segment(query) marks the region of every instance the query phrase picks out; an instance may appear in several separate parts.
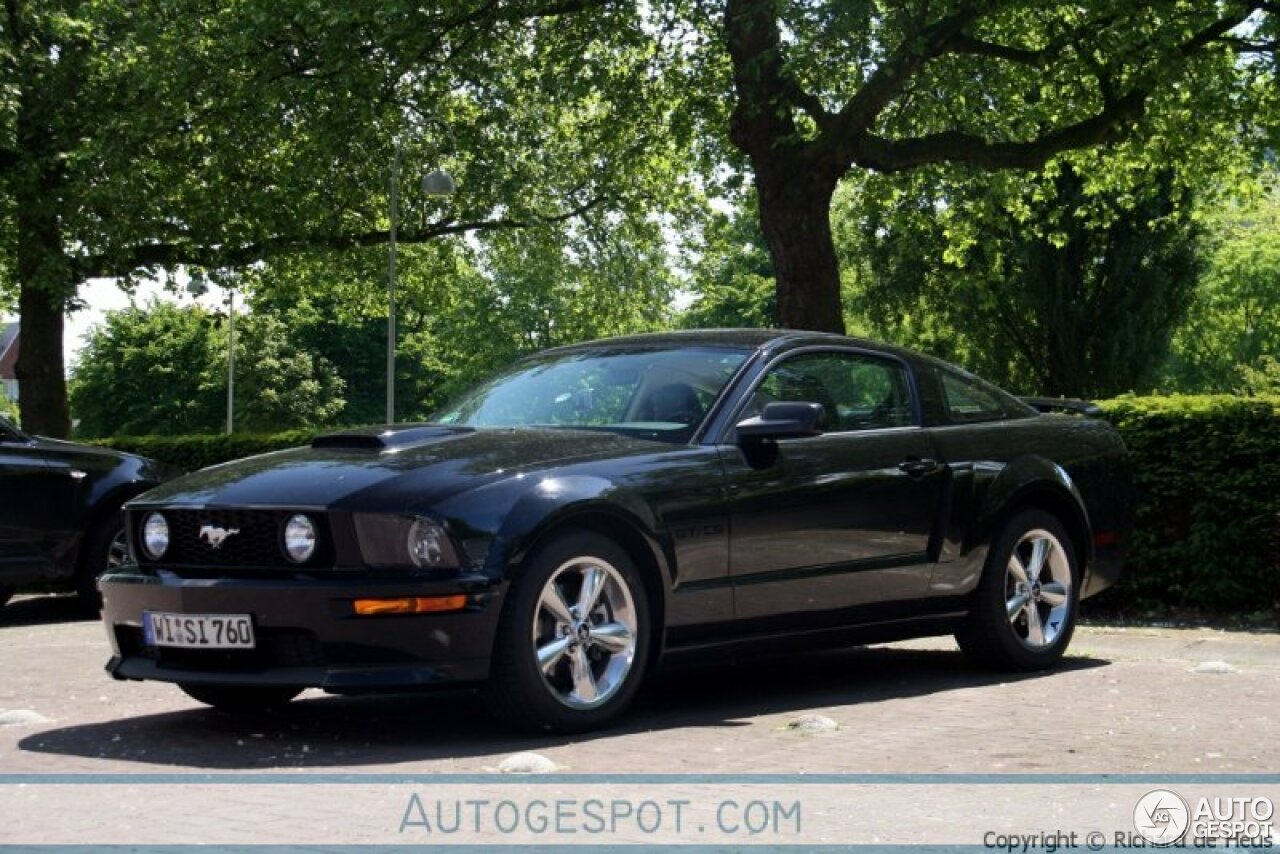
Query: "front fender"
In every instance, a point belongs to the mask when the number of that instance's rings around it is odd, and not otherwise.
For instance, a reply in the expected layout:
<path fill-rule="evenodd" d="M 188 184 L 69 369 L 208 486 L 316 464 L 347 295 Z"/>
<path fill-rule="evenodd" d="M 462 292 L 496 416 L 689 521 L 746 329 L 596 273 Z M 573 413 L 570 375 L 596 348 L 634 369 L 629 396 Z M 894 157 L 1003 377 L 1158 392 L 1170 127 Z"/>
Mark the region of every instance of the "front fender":
<path fill-rule="evenodd" d="M 579 517 L 586 521 L 591 517 L 603 517 L 624 526 L 636 537 L 641 539 L 669 588 L 672 547 L 669 536 L 664 536 L 660 522 L 650 506 L 637 494 L 599 476 L 580 475 L 576 476 L 546 478 L 518 498 L 505 516 L 486 564 L 507 576 L 526 559 L 529 553 L 548 532 Z"/>

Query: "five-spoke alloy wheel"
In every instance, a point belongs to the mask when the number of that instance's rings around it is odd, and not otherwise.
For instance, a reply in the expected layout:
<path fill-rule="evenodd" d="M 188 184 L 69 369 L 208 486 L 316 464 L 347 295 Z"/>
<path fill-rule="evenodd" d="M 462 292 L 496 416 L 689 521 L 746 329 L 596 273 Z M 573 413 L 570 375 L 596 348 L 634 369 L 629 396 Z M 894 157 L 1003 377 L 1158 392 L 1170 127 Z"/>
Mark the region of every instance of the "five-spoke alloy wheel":
<path fill-rule="evenodd" d="M 1072 572 L 1065 547 L 1055 535 L 1043 529 L 1034 529 L 1023 534 L 1014 548 L 1008 562 L 1005 580 L 1006 614 L 1018 638 L 1031 650 L 1042 650 L 1053 646 L 1066 626 L 1072 605 Z"/>
<path fill-rule="evenodd" d="M 636 656 L 636 609 L 630 588 L 618 570 L 599 557 L 585 556 L 567 562 L 556 569 L 544 585 L 532 623 L 532 638 L 540 670 L 547 687 L 558 700 L 573 709 L 590 709 L 606 703 L 625 682 Z"/>
<path fill-rule="evenodd" d="M 1074 629 L 1080 570 L 1071 539 L 1058 519 L 1044 511 L 1030 508 L 1012 516 L 992 543 L 970 614 L 956 637 L 963 651 L 978 663 L 1002 669 L 1033 670 L 1053 666 L 1064 653 Z"/>
<path fill-rule="evenodd" d="M 602 725 L 625 709 L 638 687 L 647 662 L 650 637 L 649 609 L 644 584 L 631 558 L 613 541 L 592 533 L 575 531 L 558 536 L 535 551 L 514 580 L 501 618 L 486 697 L 493 714 L 517 727 L 566 732 L 585 731 Z"/>

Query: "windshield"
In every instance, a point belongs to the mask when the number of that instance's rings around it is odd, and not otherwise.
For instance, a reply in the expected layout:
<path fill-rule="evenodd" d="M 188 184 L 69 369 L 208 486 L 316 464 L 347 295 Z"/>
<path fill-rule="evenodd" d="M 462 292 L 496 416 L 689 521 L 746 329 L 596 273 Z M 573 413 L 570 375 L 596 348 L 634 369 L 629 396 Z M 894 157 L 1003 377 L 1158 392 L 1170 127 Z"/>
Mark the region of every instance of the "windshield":
<path fill-rule="evenodd" d="M 705 417 L 712 403 L 750 352 L 722 347 L 682 347 L 671 349 L 594 349 L 536 356 L 523 361 L 438 412 L 430 420 L 477 427 L 546 426 L 613 430 L 673 442 L 686 442 Z"/>

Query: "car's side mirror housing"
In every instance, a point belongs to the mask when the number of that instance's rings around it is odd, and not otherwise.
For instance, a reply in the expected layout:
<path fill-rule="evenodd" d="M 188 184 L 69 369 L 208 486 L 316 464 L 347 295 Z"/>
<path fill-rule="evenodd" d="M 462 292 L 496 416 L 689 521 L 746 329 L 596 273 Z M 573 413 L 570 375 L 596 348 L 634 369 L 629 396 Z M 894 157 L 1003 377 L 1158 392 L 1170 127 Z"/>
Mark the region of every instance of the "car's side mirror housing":
<path fill-rule="evenodd" d="M 736 426 L 738 441 L 745 442 L 799 438 L 820 435 L 826 412 L 822 404 L 811 402 L 775 402 L 766 405 L 760 415 L 742 420 Z"/>

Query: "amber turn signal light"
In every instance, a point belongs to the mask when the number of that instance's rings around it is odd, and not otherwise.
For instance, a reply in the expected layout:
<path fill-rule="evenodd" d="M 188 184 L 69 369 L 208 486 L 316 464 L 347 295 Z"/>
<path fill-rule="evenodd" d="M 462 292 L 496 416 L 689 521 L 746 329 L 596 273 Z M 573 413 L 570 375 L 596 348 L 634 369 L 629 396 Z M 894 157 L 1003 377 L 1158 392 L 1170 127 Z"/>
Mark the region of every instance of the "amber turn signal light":
<path fill-rule="evenodd" d="M 432 597 L 409 597 L 353 600 L 355 613 L 362 616 L 388 614 L 436 613 L 460 610 L 467 606 L 467 598 L 464 594 Z"/>

